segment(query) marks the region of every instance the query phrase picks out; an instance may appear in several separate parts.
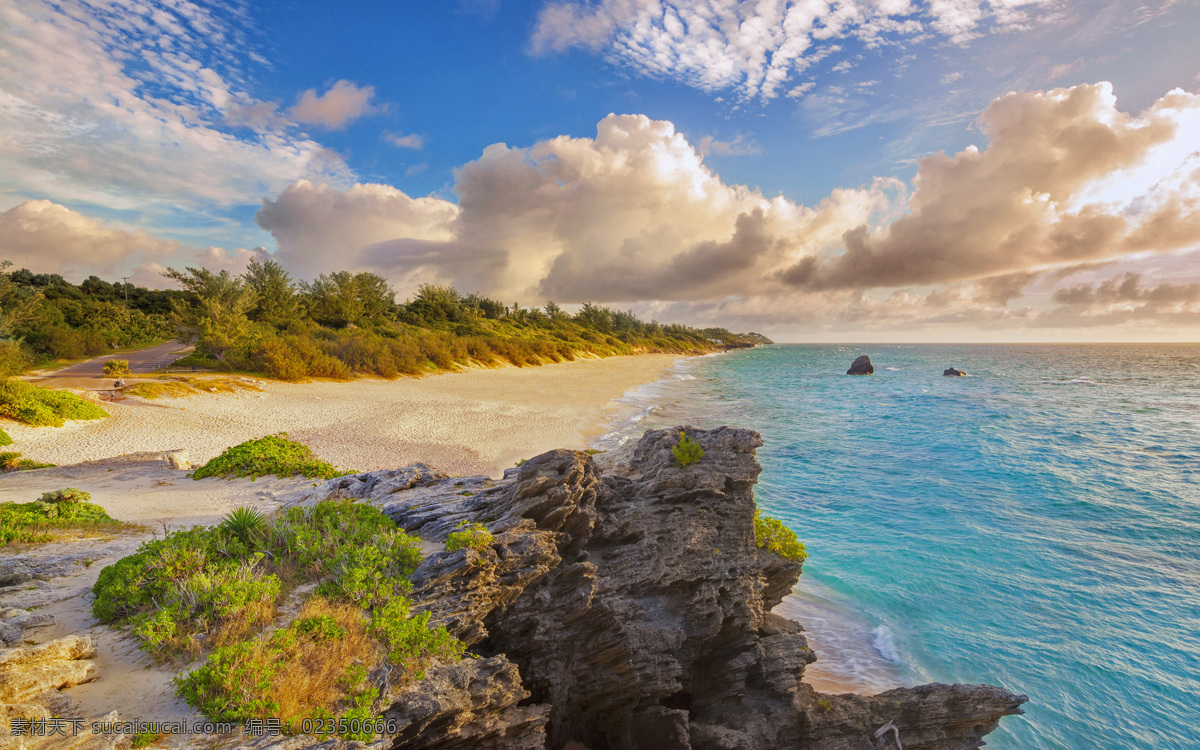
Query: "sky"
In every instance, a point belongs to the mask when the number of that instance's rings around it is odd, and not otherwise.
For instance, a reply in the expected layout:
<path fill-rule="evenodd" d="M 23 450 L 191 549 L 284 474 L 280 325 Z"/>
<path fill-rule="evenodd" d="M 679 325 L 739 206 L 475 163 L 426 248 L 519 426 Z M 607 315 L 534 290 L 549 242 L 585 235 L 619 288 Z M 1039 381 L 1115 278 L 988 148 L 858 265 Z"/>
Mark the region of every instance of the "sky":
<path fill-rule="evenodd" d="M 448 0 L 432 3 L 145 0 L 0 0 L 0 258 L 37 271 L 169 287 L 163 270 L 188 266 L 240 272 L 251 257 L 275 257 L 299 281 L 340 269 L 381 273 L 404 300 L 423 283 L 447 284 L 522 305 L 603 303 L 665 322 L 723 326 L 795 342 L 1200 341 L 1200 2 L 1193 0 Z"/>

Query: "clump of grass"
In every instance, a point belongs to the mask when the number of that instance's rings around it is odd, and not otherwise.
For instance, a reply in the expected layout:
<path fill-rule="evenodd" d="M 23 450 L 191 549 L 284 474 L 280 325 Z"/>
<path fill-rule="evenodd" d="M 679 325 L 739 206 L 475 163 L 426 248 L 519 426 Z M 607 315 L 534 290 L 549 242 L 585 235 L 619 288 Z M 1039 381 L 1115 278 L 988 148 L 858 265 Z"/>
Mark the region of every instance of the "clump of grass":
<path fill-rule="evenodd" d="M 103 371 L 104 375 L 111 377 L 116 377 L 129 374 L 131 373 L 128 359 L 113 359 L 108 361 L 104 364 Z"/>
<path fill-rule="evenodd" d="M 53 467 L 53 464 L 43 463 L 21 458 L 22 453 L 16 452 L 0 452 L 0 473 Z"/>
<path fill-rule="evenodd" d="M 351 473 L 341 471 L 331 464 L 318 459 L 307 446 L 287 438 L 286 432 L 240 443 L 230 448 L 195 471 L 192 476 L 196 480 L 214 476 L 227 478 L 248 477 L 255 479 L 262 476 L 273 475 L 288 477 L 299 474 L 307 478 L 329 479 Z"/>
<path fill-rule="evenodd" d="M 465 519 L 458 524 L 455 531 L 447 535 L 445 547 L 448 552 L 453 552 L 466 547 L 481 552 L 487 549 L 494 542 L 494 538 L 486 526 L 477 522 L 468 523 Z"/>
<path fill-rule="evenodd" d="M 0 504 L 0 546 L 12 543 L 38 543 L 52 541 L 66 531 L 85 532 L 120 525 L 119 521 L 110 517 L 102 507 L 90 502 L 90 494 L 75 487 L 44 493 L 38 501 L 17 504 L 11 502 Z"/>
<path fill-rule="evenodd" d="M 420 679 L 432 660 L 458 660 L 465 647 L 443 628 L 429 629 L 428 614 L 412 615 L 405 594 L 412 588 L 408 579 L 420 561 L 419 541 L 407 535 L 374 507 L 347 501 L 325 501 L 310 507 L 292 507 L 269 517 L 232 512 L 217 527 L 186 530 L 146 544 L 133 555 L 102 571 L 94 590 L 93 612 L 101 622 L 132 625 L 144 648 L 162 657 L 178 653 L 209 656 L 197 670 L 176 679 L 180 694 L 215 721 L 279 717 L 292 732 L 304 718 L 371 718 L 378 691 L 365 683 L 367 671 L 387 662 L 395 680 Z M 319 583 L 293 623 L 263 635 L 283 594 L 297 584 Z M 350 739 L 371 739 L 370 734 L 346 735 Z"/>
<path fill-rule="evenodd" d="M 688 466 L 696 463 L 704 457 L 705 453 L 699 443 L 687 437 L 685 433 L 681 431 L 679 437 L 679 442 L 672 450 L 675 465 L 680 468 L 685 468 Z"/>
<path fill-rule="evenodd" d="M 5 446 L 12 445 L 14 441 L 12 439 L 4 430 L 0 429 L 0 446 Z"/>
<path fill-rule="evenodd" d="M 108 413 L 98 406 L 68 392 L 43 388 L 19 380 L 5 379 L 0 381 L 0 417 L 6 417 L 15 421 L 34 426 L 49 426 L 60 427 L 68 420 L 91 420 L 107 417 Z"/>
<path fill-rule="evenodd" d="M 755 535 L 757 546 L 768 550 L 786 558 L 802 562 L 808 557 L 804 544 L 800 542 L 795 532 L 787 528 L 780 520 L 767 516 L 762 516 L 756 507 L 754 518 Z"/>
<path fill-rule="evenodd" d="M 178 398 L 196 395 L 197 391 L 184 383 L 168 381 L 148 381 L 134 384 L 125 389 L 125 394 L 135 396 L 149 400 L 161 398 Z"/>

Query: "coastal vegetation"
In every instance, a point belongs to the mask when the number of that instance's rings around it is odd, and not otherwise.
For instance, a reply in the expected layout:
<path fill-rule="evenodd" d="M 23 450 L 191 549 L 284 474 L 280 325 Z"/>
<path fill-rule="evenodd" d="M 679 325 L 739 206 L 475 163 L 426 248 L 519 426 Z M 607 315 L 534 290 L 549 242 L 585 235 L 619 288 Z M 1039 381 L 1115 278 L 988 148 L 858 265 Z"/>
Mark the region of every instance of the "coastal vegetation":
<path fill-rule="evenodd" d="M 65 532 L 83 533 L 120 525 L 118 521 L 110 517 L 102 507 L 90 502 L 90 494 L 76 488 L 67 488 L 45 493 L 36 501 L 26 503 L 0 502 L 0 547 L 12 543 L 38 543 L 51 541 Z"/>
<path fill-rule="evenodd" d="M 772 517 L 761 515 L 760 510 L 756 507 L 754 517 L 754 522 L 756 542 L 758 547 L 766 549 L 788 559 L 803 562 L 808 556 L 804 544 L 800 542 L 796 533 L 787 527 L 779 520 Z"/>
<path fill-rule="evenodd" d="M 0 473 L 4 473 L 16 471 L 36 469 L 52 467 L 53 464 L 37 462 L 29 459 L 21 458 L 22 454 L 19 452 L 13 452 L 0 452 Z"/>
<path fill-rule="evenodd" d="M 131 373 L 128 359 L 113 359 L 107 361 L 103 368 L 103 372 L 106 376 L 113 377 L 117 377 Z"/>
<path fill-rule="evenodd" d="M 107 417 L 108 413 L 97 405 L 87 401 L 70 392 L 45 388 L 10 378 L 0 379 L 0 416 L 33 426 L 49 426 L 60 427 L 68 420 L 92 420 Z"/>
<path fill-rule="evenodd" d="M 334 272 L 307 282 L 294 280 L 275 260 L 253 260 L 241 276 L 194 267 L 165 273 L 180 289 L 152 290 L 125 283 L 111 284 L 93 276 L 76 286 L 58 275 L 0 269 L 0 374 L 18 374 L 32 366 L 96 355 L 116 349 L 146 345 L 176 337 L 197 347 L 185 362 L 202 368 L 261 373 L 283 380 L 318 378 L 347 379 L 359 374 L 391 378 L 469 366 L 534 365 L 591 356 L 654 352 L 698 353 L 770 342 L 758 334 L 737 335 L 721 328 L 700 329 L 640 320 L 631 313 L 588 303 L 572 314 L 550 301 L 540 308 L 523 307 L 442 286 L 424 285 L 407 302 L 397 302 L 385 279 L 373 273 Z"/>
<path fill-rule="evenodd" d="M 101 571 L 94 589 L 93 614 L 102 622 L 129 627 L 145 649 L 163 661 L 181 657 L 205 659 L 197 669 L 176 678 L 179 694 L 216 722 L 280 717 L 287 732 L 299 731 L 302 720 L 328 720 L 344 738 L 371 739 L 371 728 L 346 721 L 369 719 L 379 692 L 368 675 L 385 668 L 393 685 L 420 678 L 433 661 L 458 661 L 465 647 L 442 628 L 429 628 L 428 613 L 413 615 L 405 595 L 411 590 L 409 577 L 421 561 L 420 544 L 372 506 L 330 499 L 309 507 L 291 507 L 267 517 L 252 511 L 234 511 L 216 527 L 198 527 L 143 544 L 136 553 Z M 270 629 L 284 603 L 298 604 L 298 614 L 289 622 Z"/>
<path fill-rule="evenodd" d="M 464 521 L 460 522 L 454 531 L 447 535 L 445 546 L 447 552 L 452 552 L 466 548 L 482 552 L 492 545 L 494 538 L 490 531 L 481 523 Z"/>
<path fill-rule="evenodd" d="M 686 434 L 681 431 L 679 435 L 679 442 L 672 450 L 674 461 L 677 467 L 684 468 L 696 463 L 703 458 L 705 454 L 703 449 L 698 442 L 688 438 Z"/>
<path fill-rule="evenodd" d="M 246 477 L 254 478 L 271 475 L 286 477 L 300 475 L 309 478 L 329 479 L 349 473 L 317 458 L 307 446 L 289 439 L 285 432 L 247 441 L 227 449 L 194 472 L 192 478 L 198 480 L 209 477 L 237 478 Z"/>

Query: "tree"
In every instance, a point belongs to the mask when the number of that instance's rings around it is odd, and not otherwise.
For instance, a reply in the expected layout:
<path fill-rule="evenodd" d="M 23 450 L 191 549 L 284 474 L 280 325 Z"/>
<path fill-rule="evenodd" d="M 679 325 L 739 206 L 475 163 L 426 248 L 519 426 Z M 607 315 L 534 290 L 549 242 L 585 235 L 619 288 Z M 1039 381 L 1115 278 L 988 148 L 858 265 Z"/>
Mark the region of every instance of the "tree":
<path fill-rule="evenodd" d="M 384 278 L 368 272 L 352 274 L 348 270 L 327 274 L 322 274 L 310 283 L 302 286 L 305 294 L 310 316 L 319 323 L 341 327 L 367 324 L 377 322 L 393 309 L 394 293 Z"/>
<path fill-rule="evenodd" d="M 185 272 L 170 269 L 162 275 L 173 280 L 193 295 L 189 300 L 174 303 L 172 317 L 182 341 L 195 344 L 198 352 L 210 356 L 223 363 L 232 352 L 244 353 L 253 341 L 253 327 L 247 313 L 255 308 L 257 297 L 255 291 L 240 277 L 234 277 L 227 270 L 216 274 L 208 270 L 188 267 Z"/>
<path fill-rule="evenodd" d="M 255 258 L 250 261 L 242 278 L 246 284 L 256 295 L 255 308 L 249 312 L 249 319 L 273 325 L 277 328 L 284 328 L 303 314 L 301 303 L 289 275 L 278 262 L 273 259 L 262 261 Z"/>
<path fill-rule="evenodd" d="M 12 339 L 14 328 L 29 320 L 37 313 L 42 294 L 27 287 L 23 287 L 15 283 L 6 269 L 13 263 L 6 260 L 0 263 L 0 340 Z"/>

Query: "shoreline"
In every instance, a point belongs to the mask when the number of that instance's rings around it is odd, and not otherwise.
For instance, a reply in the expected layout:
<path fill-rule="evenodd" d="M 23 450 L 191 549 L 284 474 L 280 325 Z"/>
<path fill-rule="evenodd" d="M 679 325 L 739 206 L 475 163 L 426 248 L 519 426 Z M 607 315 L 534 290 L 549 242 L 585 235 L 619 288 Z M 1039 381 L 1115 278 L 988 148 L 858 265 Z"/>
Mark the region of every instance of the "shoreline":
<path fill-rule="evenodd" d="M 281 431 L 310 446 L 317 456 L 347 470 L 363 471 L 398 467 L 419 461 L 452 474 L 497 476 L 516 462 L 554 448 L 587 448 L 613 419 L 614 402 L 633 388 L 660 380 L 681 356 L 674 354 L 639 354 L 543 365 L 535 368 L 476 369 L 401 380 L 362 379 L 346 382 L 287 383 L 268 380 L 258 391 L 147 400 L 131 397 L 122 402 L 102 404 L 111 417 L 93 422 L 70 422 L 62 428 L 36 428 L 14 423 L 4 425 L 24 458 L 63 466 L 147 451 L 187 450 L 195 467 L 235 444 Z M 0 496 L 4 496 L 5 479 L 0 477 Z"/>

